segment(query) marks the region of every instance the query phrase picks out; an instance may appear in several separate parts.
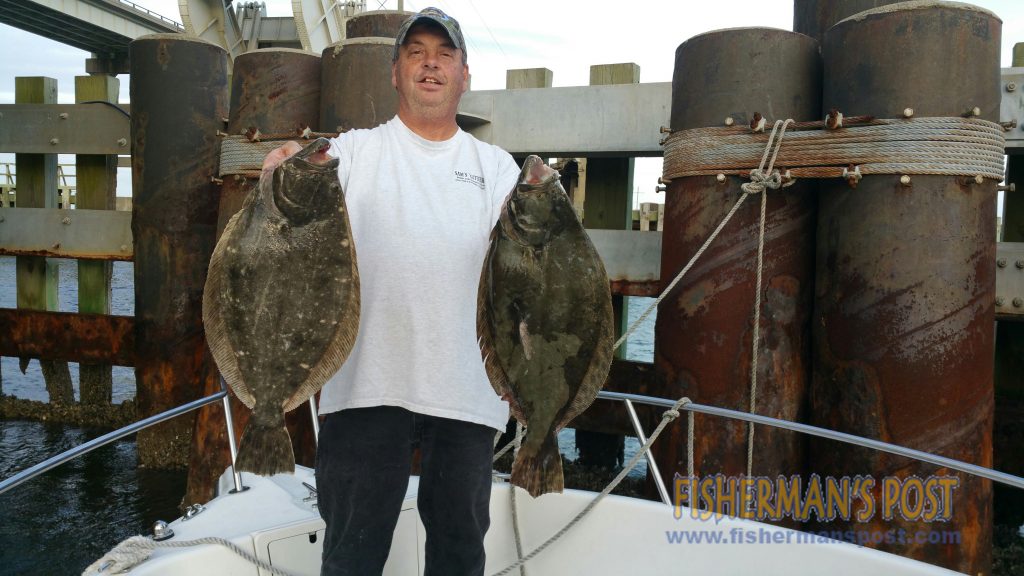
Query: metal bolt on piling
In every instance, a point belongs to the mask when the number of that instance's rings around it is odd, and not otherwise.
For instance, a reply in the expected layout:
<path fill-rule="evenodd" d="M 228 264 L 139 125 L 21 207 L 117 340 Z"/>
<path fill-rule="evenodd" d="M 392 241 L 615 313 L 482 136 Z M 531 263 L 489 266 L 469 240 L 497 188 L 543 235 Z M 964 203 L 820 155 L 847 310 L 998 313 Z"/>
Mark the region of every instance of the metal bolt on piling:
<path fill-rule="evenodd" d="M 755 112 L 749 125 L 752 131 L 756 133 L 764 133 L 766 124 L 766 119 L 759 113 Z"/>
<path fill-rule="evenodd" d="M 1005 258 L 999 258 L 1001 259 L 997 259 L 997 267 L 1001 268 L 1005 268 L 1007 264 L 1007 262 Z"/>

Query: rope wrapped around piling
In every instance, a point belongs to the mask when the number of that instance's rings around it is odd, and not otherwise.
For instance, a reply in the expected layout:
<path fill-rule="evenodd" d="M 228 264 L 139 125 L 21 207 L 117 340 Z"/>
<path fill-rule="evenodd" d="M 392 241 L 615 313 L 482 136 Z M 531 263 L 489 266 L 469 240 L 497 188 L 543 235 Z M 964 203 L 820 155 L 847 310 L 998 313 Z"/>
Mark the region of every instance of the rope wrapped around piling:
<path fill-rule="evenodd" d="M 301 133 L 291 134 L 275 134 L 261 135 L 256 139 L 249 135 L 225 135 L 222 141 L 218 176 L 222 178 L 229 175 L 238 175 L 255 178 L 259 177 L 263 161 L 267 154 L 280 146 L 286 141 L 290 140 L 311 139 L 319 137 L 335 137 L 339 133 L 326 133 L 306 131 Z"/>
<path fill-rule="evenodd" d="M 823 122 L 806 122 L 794 124 L 786 136 L 786 144 L 779 150 L 776 166 L 790 178 L 848 178 L 852 172 L 863 176 L 879 174 L 977 176 L 1002 181 L 1004 176 L 1005 131 L 1000 124 L 975 118 L 933 117 L 901 119 L 856 119 L 856 126 L 848 117 L 844 127 L 825 130 Z M 672 132 L 664 142 L 663 180 L 668 181 L 680 177 L 722 174 L 748 176 L 762 154 L 769 136 L 745 126 L 686 129 Z"/>

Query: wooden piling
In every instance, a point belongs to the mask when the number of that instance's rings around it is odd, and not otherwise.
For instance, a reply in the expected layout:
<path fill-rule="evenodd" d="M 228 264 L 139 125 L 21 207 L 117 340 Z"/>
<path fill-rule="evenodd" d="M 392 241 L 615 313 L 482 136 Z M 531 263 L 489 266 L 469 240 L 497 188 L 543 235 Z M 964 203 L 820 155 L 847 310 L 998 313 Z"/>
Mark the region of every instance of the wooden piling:
<path fill-rule="evenodd" d="M 57 154 L 29 154 L 17 153 L 16 158 L 17 188 L 17 203 L 19 207 L 57 208 Z M 16 263 L 17 307 L 38 310 L 59 310 L 58 293 L 59 280 L 57 262 L 41 257 L 17 256 Z M 44 359 L 39 359 L 50 402 L 54 404 L 69 404 L 75 402 L 70 374 L 67 362 Z M 57 100 L 57 79 L 42 77 L 20 77 L 15 79 L 15 101 L 19 104 L 55 104 Z M 22 370 L 27 363 L 28 358 L 22 358 Z"/>
<path fill-rule="evenodd" d="M 822 180 L 817 227 L 813 374 L 809 412 L 812 424 L 876 439 L 988 467 L 992 466 L 996 182 L 989 178 L 978 184 L 973 177 L 910 174 L 909 186 L 897 175 L 866 175 L 854 189 L 844 180 Z M 907 2 L 860 13 L 833 26 L 824 35 L 823 109 L 878 118 L 902 118 L 909 107 L 918 118 L 975 116 L 993 122 L 999 122 L 1001 21 L 992 13 L 970 5 L 951 2 Z M 812 470 L 824 476 L 872 475 L 876 482 L 873 496 L 881 502 L 883 479 L 956 477 L 959 486 L 939 504 L 953 513 L 940 527 L 917 516 L 906 502 L 889 520 L 882 509 L 866 522 L 834 520 L 828 530 L 957 532 L 956 543 L 882 542 L 879 548 L 970 574 L 989 574 L 991 563 L 992 524 L 991 481 L 867 449 L 815 439 L 809 444 Z"/>
<path fill-rule="evenodd" d="M 253 127 L 265 135 L 298 134 L 304 128 L 316 129 L 319 125 L 321 56 L 304 51 L 282 48 L 273 48 L 244 53 L 235 59 L 231 88 L 231 101 L 227 132 L 232 135 L 241 134 Z M 206 502 L 213 496 L 217 479 L 230 463 L 230 459 L 223 405 L 201 408 L 197 416 L 190 461 L 188 483 L 184 500 L 185 504 Z M 243 174 L 223 174 L 223 184 L 220 189 L 217 234 L 218 240 L 227 223 L 237 212 L 245 199 L 258 183 L 258 176 Z M 309 466 L 314 465 L 316 441 L 313 434 L 310 410 L 304 405 L 286 416 L 297 463 Z M 232 393 L 231 402 L 236 438 L 240 438 L 251 413 Z M 209 395 L 220 389 L 219 381 L 210 381 L 204 394 Z"/>
<path fill-rule="evenodd" d="M 76 155 L 76 209 L 111 210 L 115 209 L 117 155 L 83 155 Z M 111 288 L 112 262 L 108 260 L 92 261 L 79 260 L 78 265 L 78 304 L 80 313 L 110 314 Z M 80 365 L 79 380 L 80 402 L 87 405 L 109 405 L 112 397 L 112 369 L 110 364 L 84 364 Z M 119 81 L 116 77 L 104 75 L 75 77 L 76 103 L 95 101 L 117 103 L 119 92 Z"/>
<path fill-rule="evenodd" d="M 537 88 L 548 88 L 552 87 L 553 77 L 553 72 L 546 68 L 532 68 L 528 69 L 511 69 L 506 71 L 506 89 Z"/>
<path fill-rule="evenodd" d="M 583 223 L 586 228 L 627 230 L 632 228 L 633 182 L 635 159 L 630 157 L 588 158 L 586 162 L 587 179 L 584 194 Z M 580 463 L 612 468 L 623 460 L 624 436 L 612 435 L 577 428 L 575 432 L 576 442 Z M 590 67 L 590 85 L 637 84 L 640 80 L 640 67 L 634 63 L 595 65 Z M 628 297 L 615 295 L 612 299 L 617 339 L 628 327 Z M 619 359 L 626 358 L 627 344 L 623 343 L 614 355 Z M 602 406 L 598 410 L 621 409 Z"/>
<path fill-rule="evenodd" d="M 135 250 L 136 381 L 139 416 L 147 416 L 195 399 L 214 384 L 216 372 L 207 352 L 201 318 L 202 294 L 216 233 L 218 190 L 213 180 L 217 173 L 223 119 L 227 114 L 227 53 L 221 48 L 205 41 L 176 34 L 159 34 L 141 37 L 130 44 L 132 172 L 134 194 L 132 228 Z M 190 414 L 138 433 L 139 464 L 150 467 L 185 466 L 195 418 Z"/>

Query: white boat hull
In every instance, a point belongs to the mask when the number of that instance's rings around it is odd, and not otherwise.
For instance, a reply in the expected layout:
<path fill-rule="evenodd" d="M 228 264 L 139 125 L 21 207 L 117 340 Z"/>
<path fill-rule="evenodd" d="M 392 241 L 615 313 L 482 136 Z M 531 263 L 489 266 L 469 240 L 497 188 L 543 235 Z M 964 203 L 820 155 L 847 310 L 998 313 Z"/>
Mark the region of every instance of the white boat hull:
<path fill-rule="evenodd" d="M 927 575 L 956 574 L 942 568 L 847 543 L 807 536 L 803 533 L 753 521 L 724 517 L 704 519 L 693 518 L 686 508 L 677 520 L 672 507 L 660 503 L 610 495 L 573 529 L 526 564 L 532 575 L 712 574 L 805 575 Z M 221 494 L 190 520 L 178 519 L 170 524 L 176 535 L 165 542 L 179 542 L 207 537 L 224 537 L 257 558 L 296 576 L 319 574 L 324 525 L 303 482 L 314 485 L 312 470 L 298 466 L 295 474 L 263 478 L 243 473 L 243 483 L 250 489 L 238 494 L 230 494 L 230 474 L 221 478 Z M 135 576 L 176 574 L 234 576 L 270 574 L 221 545 L 202 545 L 183 548 L 161 548 L 131 572 Z M 522 490 L 516 495 L 524 555 L 541 545 L 595 498 L 595 493 L 567 489 L 563 494 L 549 494 L 533 500 Z M 419 478 L 411 477 L 384 575 L 415 576 L 423 572 L 425 532 L 417 514 L 415 496 Z M 486 538 L 487 560 L 486 574 L 498 573 L 516 560 L 508 484 L 498 483 L 492 488 L 491 525 Z"/>

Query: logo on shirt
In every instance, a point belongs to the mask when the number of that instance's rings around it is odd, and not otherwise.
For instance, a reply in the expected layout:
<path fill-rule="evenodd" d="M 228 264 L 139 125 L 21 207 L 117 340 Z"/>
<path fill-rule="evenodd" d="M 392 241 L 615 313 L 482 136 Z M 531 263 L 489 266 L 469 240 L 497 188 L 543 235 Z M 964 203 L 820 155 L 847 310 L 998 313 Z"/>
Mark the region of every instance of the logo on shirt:
<path fill-rule="evenodd" d="M 456 182 L 460 182 L 472 184 L 481 190 L 485 190 L 485 180 L 482 176 L 462 171 L 456 170 L 454 172 Z"/>

